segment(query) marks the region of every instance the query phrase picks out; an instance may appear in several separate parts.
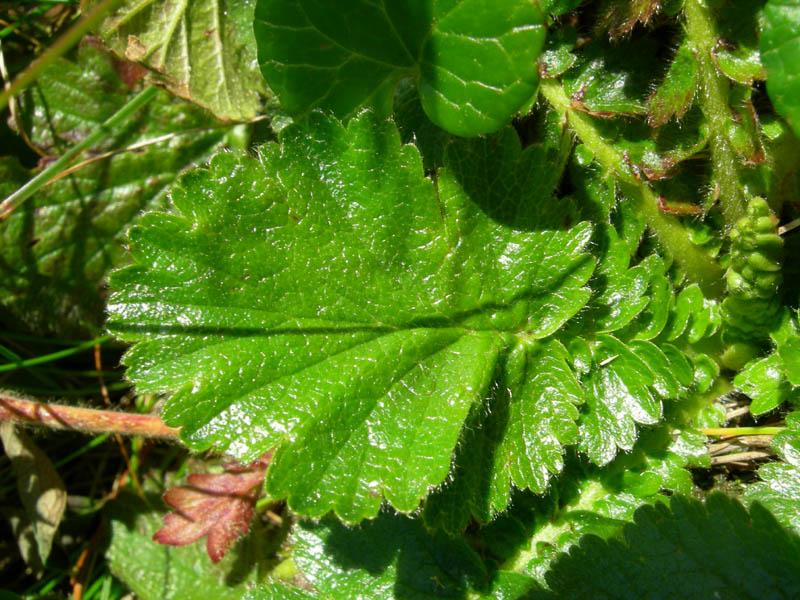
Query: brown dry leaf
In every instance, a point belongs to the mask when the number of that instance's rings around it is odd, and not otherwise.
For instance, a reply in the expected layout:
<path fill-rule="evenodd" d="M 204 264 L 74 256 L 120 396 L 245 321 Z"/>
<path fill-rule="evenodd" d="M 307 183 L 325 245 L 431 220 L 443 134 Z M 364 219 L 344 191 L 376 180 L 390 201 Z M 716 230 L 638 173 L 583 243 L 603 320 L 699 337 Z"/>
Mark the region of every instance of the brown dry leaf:
<path fill-rule="evenodd" d="M 234 464 L 225 465 L 226 472 L 221 474 L 196 473 L 188 476 L 188 486 L 178 486 L 165 491 L 164 501 L 176 510 L 164 516 L 164 526 L 152 536 L 156 542 L 167 545 L 184 545 L 192 543 L 207 535 L 206 550 L 213 563 L 219 562 L 234 542 L 248 531 L 254 513 L 254 509 L 272 453 L 268 453 L 245 468 Z"/>

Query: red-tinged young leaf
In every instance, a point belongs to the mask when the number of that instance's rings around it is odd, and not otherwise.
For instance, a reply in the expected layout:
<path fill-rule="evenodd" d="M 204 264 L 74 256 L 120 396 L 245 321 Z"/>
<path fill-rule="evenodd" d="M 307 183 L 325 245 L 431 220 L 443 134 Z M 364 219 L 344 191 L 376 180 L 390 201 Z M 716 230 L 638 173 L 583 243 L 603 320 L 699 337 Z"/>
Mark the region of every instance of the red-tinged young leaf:
<path fill-rule="evenodd" d="M 254 509 L 271 455 L 271 452 L 244 468 L 226 464 L 226 472 L 221 474 L 197 473 L 188 476 L 189 486 L 179 486 L 169 489 L 164 495 L 165 502 L 176 510 L 164 517 L 164 526 L 152 537 L 156 542 L 167 545 L 184 545 L 192 543 L 207 535 L 207 553 L 214 563 L 219 562 L 236 539 L 248 532 Z"/>

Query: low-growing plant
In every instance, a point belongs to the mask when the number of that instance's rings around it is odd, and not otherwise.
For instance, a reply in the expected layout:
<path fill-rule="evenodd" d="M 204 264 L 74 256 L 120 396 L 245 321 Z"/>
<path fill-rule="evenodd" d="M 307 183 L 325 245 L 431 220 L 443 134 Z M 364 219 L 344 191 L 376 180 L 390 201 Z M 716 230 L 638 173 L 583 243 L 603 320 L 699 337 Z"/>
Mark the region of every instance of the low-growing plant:
<path fill-rule="evenodd" d="M 796 0 L 485 0 L 337 3 L 320 0 L 197 0 L 193 3 L 84 1 L 82 26 L 95 34 L 73 51 L 29 66 L 4 96 L 14 131 L 45 156 L 63 156 L 32 179 L 15 155 L 2 157 L 2 280 L 6 328 L 58 338 L 105 330 L 128 346 L 122 361 L 138 398 L 159 398 L 160 419 L 58 406 L 36 407 L 10 390 L 0 407 L 4 419 L 179 439 L 189 450 L 236 460 L 167 491 L 163 499 L 175 510 L 156 534 L 158 509 L 141 502 L 180 481 L 171 476 L 138 487 L 139 499 L 119 498 L 110 509 L 110 569 L 141 598 L 215 596 L 256 600 L 382 598 L 794 598 L 800 596 L 800 429 L 797 414 L 800 356 L 795 228 L 800 210 L 800 2 Z M 197 548 L 162 548 L 150 539 L 180 546 L 207 536 L 208 561 L 197 567 Z M 42 363 L 7 353 L 9 371 Z M 13 463 L 15 438 L 8 425 L 3 440 Z M 72 155 L 85 148 L 91 156 L 71 166 Z"/>

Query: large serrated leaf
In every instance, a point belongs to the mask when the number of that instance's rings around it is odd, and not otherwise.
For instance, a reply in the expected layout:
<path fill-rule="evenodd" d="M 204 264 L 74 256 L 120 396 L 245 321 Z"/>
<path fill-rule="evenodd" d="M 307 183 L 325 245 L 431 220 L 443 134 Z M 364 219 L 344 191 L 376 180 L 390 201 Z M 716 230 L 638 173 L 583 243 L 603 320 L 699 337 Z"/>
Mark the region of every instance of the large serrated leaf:
<path fill-rule="evenodd" d="M 159 143 L 113 155 L 78 169 L 69 176 L 44 187 L 0 225 L 0 293 L 10 327 L 23 325 L 37 332 L 76 336 L 86 331 L 84 326 L 99 327 L 104 319 L 105 277 L 109 270 L 128 261 L 122 242 L 126 228 L 138 220 L 141 210 L 164 207 L 167 187 L 181 171 L 201 160 L 224 138 L 225 130 L 212 128 L 218 123 L 201 110 L 161 93 L 152 102 L 90 151 L 96 154 L 123 149 L 127 146 L 174 134 Z M 132 94 L 116 70 L 119 65 L 91 44 L 80 47 L 76 62 L 60 59 L 45 69 L 35 85 L 20 99 L 20 121 L 34 144 L 48 154 L 57 154 L 84 138 L 130 99 Z M 0 191 L 9 195 L 28 178 L 28 173 L 9 157 L 0 162 Z"/>
<path fill-rule="evenodd" d="M 257 0 L 255 28 L 262 70 L 271 88 L 278 94 L 284 109 L 293 114 L 304 114 L 316 107 L 330 110 L 343 119 L 367 104 L 388 115 L 393 89 L 399 77 L 416 76 L 423 108 L 434 123 L 448 131 L 459 135 L 475 135 L 499 130 L 535 94 L 538 83 L 537 59 L 545 38 L 544 19 L 536 3 L 525 0 L 468 0 L 458 3 L 420 2 L 413 5 L 395 0 L 378 4 L 362 1 L 342 5 L 328 0 Z"/>
<path fill-rule="evenodd" d="M 129 60 L 141 63 L 151 71 L 151 78 L 174 94 L 203 106 L 222 119 L 245 120 L 255 116 L 260 106 L 259 91 L 264 91 L 263 81 L 255 63 L 255 43 L 252 28 L 255 0 L 125 0 L 98 26 L 98 32 L 115 53 Z"/>
<path fill-rule="evenodd" d="M 280 444 L 267 476 L 268 491 L 302 513 L 320 516 L 332 509 L 351 522 L 376 514 L 383 496 L 402 511 L 414 510 L 430 486 L 441 484 L 450 469 L 451 455 L 471 407 L 485 398 L 500 354 L 518 342 L 552 335 L 585 304 L 593 262 L 585 252 L 591 233 L 586 223 L 567 228 L 547 186 L 541 187 L 549 166 L 539 161 L 536 146 L 521 152 L 517 136 L 509 129 L 494 138 L 453 142 L 435 186 L 424 177 L 419 153 L 411 146 L 401 146 L 395 125 L 364 112 L 345 126 L 316 112 L 307 124 L 291 126 L 282 132 L 281 144 L 263 146 L 260 161 L 217 155 L 209 169 L 188 175 L 173 193 L 176 214 L 151 213 L 130 236 L 137 266 L 118 272 L 113 283 L 119 290 L 109 304 L 110 328 L 126 340 L 139 342 L 125 358 L 139 391 L 174 392 L 162 415 L 168 423 L 183 426 L 183 439 L 196 450 L 213 447 L 249 461 Z M 546 407 L 550 401 L 546 395 L 536 400 Z"/>

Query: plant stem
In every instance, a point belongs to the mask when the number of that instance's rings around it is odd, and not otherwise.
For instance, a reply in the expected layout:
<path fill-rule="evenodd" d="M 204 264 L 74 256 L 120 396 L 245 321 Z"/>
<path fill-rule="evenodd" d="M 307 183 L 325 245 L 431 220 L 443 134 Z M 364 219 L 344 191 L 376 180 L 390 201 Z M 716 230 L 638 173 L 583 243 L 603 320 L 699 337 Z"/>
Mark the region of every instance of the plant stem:
<path fill-rule="evenodd" d="M 93 29 L 121 0 L 104 0 L 77 22 L 43 53 L 41 57 L 32 62 L 17 78 L 8 88 L 0 92 L 0 110 L 4 109 L 12 95 L 16 96 L 36 80 L 44 69 L 74 46 L 86 34 Z"/>
<path fill-rule="evenodd" d="M 133 435 L 179 442 L 178 429 L 166 426 L 158 416 L 89 409 L 70 406 L 40 403 L 13 397 L 3 394 L 0 398 L 0 421 L 7 421 L 24 425 L 42 426 L 52 429 L 77 431 L 95 435 L 105 433 L 112 433 L 126 435 Z"/>
<path fill-rule="evenodd" d="M 742 427 L 720 428 L 705 428 L 698 430 L 708 436 L 716 436 L 733 437 L 740 436 L 763 435 L 774 435 L 786 430 L 786 426 L 763 426 L 761 427 Z"/>
<path fill-rule="evenodd" d="M 658 198 L 651 188 L 641 181 L 627 168 L 625 158 L 617 149 L 605 141 L 594 125 L 591 117 L 573 109 L 569 99 L 560 84 L 552 79 L 543 79 L 540 90 L 551 105 L 566 119 L 573 130 L 594 155 L 596 160 L 607 170 L 615 174 L 621 190 L 643 215 L 648 226 L 663 246 L 684 269 L 688 278 L 697 283 L 708 297 L 719 297 L 723 292 L 723 269 L 701 249 L 692 243 L 680 221 L 672 215 L 663 214 L 658 207 Z"/>
<path fill-rule="evenodd" d="M 90 147 L 112 134 L 115 127 L 126 120 L 134 113 L 155 97 L 158 92 L 158 88 L 150 86 L 141 91 L 83 140 L 70 149 L 63 155 L 3 201 L 0 205 L 0 221 L 5 220 L 11 213 L 15 209 L 67 166 L 67 165 L 77 154 Z"/>
<path fill-rule="evenodd" d="M 685 0 L 685 15 L 686 31 L 689 43 L 695 54 L 699 65 L 700 99 L 700 106 L 710 126 L 710 137 L 709 141 L 712 163 L 712 180 L 714 184 L 714 196 L 719 198 L 722 215 L 728 227 L 732 227 L 745 214 L 745 205 L 739 182 L 739 161 L 728 137 L 728 131 L 732 118 L 731 110 L 729 105 L 730 83 L 727 78 L 719 73 L 713 61 L 712 54 L 719 39 L 712 14 L 704 0 Z"/>

